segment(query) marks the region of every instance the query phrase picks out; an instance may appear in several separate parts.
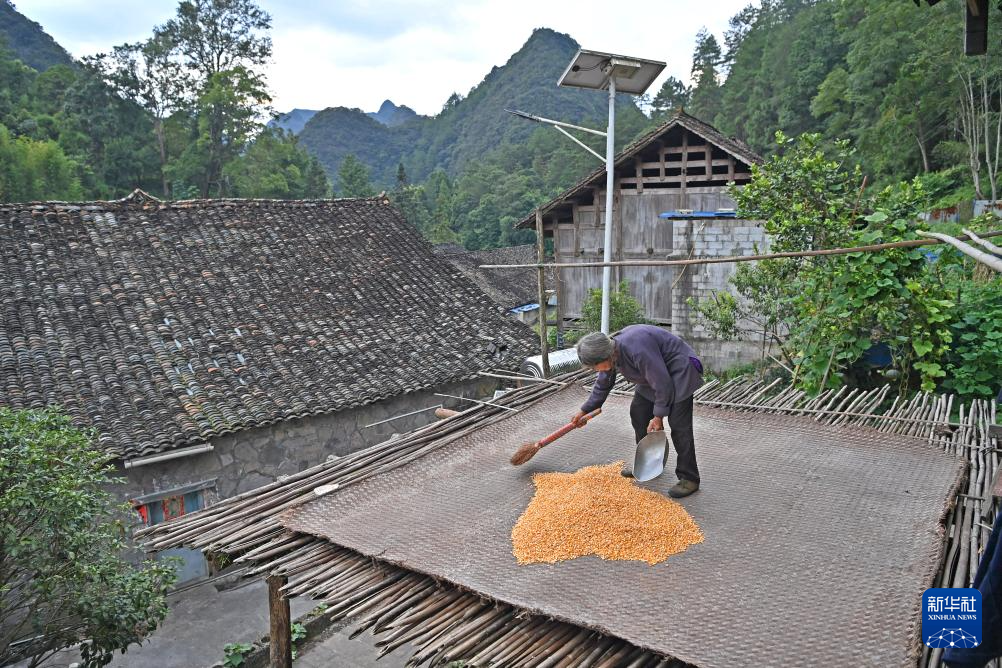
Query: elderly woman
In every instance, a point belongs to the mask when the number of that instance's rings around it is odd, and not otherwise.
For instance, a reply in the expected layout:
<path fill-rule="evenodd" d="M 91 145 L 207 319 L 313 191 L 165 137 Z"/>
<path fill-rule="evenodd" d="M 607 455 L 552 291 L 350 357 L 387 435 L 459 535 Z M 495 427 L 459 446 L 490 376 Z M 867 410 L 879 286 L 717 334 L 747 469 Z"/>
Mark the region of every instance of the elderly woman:
<path fill-rule="evenodd" d="M 590 396 L 573 419 L 576 424 L 587 413 L 603 405 L 616 381 L 618 373 L 636 386 L 630 412 L 637 443 L 649 432 L 663 430 L 666 417 L 670 428 L 672 440 L 678 453 L 676 472 L 679 481 L 668 491 L 671 496 L 677 498 L 688 496 L 699 489 L 700 479 L 696 459 L 693 429 L 693 393 L 703 384 L 701 362 L 686 342 L 662 328 L 649 325 L 632 325 L 625 328 L 612 337 L 599 333 L 591 333 L 582 338 L 577 345 L 577 353 L 582 364 L 599 372 Z M 623 468 L 623 476 L 632 477 L 632 468 Z"/>

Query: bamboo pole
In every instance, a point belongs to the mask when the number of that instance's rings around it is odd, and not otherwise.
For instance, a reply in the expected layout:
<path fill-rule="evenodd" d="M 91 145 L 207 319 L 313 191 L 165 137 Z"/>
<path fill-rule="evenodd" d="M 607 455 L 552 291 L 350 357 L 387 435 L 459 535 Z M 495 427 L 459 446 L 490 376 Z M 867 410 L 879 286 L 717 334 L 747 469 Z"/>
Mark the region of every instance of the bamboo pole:
<path fill-rule="evenodd" d="M 538 280 L 539 330 L 543 377 L 548 378 L 551 374 L 549 361 L 547 333 L 547 301 L 545 287 L 545 270 L 543 266 L 545 259 L 545 246 L 543 220 L 541 210 L 537 208 L 535 214 L 537 241 Z"/>
<path fill-rule="evenodd" d="M 753 255 L 698 258 L 679 260 L 643 260 L 607 262 L 599 262 L 497 265 L 479 265 L 480 268 L 491 269 L 514 268 L 585 268 L 631 266 L 676 266 L 754 261 L 772 259 L 849 254 L 859 252 L 873 252 L 899 248 L 909 248 L 949 243 L 937 238 L 928 238 L 861 246 L 807 251 L 774 253 Z M 1002 236 L 1002 230 L 984 233 L 979 237 L 986 238 Z"/>

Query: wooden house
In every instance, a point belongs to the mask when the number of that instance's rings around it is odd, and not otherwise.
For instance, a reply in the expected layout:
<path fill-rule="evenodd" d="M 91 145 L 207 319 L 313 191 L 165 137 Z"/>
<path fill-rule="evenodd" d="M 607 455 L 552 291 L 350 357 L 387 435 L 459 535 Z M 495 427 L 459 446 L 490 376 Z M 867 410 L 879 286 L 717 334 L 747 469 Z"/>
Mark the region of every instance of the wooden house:
<path fill-rule="evenodd" d="M 726 136 L 708 124 L 682 111 L 635 141 L 617 155 L 613 207 L 613 261 L 619 261 L 750 254 L 768 244 L 760 223 L 734 218 L 735 203 L 728 191 L 730 184 L 744 185 L 751 179 L 751 166 L 762 159 L 741 141 Z M 688 298 L 709 298 L 715 290 L 726 290 L 733 265 L 692 265 L 683 270 L 661 267 L 614 267 L 613 282 L 627 281 L 631 294 L 643 304 L 648 320 L 668 327 L 688 338 L 700 339 L 705 334 L 689 313 Z M 541 207 L 545 235 L 552 238 L 555 263 L 601 262 L 603 258 L 606 173 L 602 165 L 572 187 Z M 580 318 L 582 306 L 592 288 L 601 288 L 602 268 L 566 268 L 558 271 L 557 286 L 559 321 Z M 750 356 L 719 341 L 706 354 L 721 366 Z M 535 212 L 531 212 L 517 226 L 532 229 L 535 225 Z"/>

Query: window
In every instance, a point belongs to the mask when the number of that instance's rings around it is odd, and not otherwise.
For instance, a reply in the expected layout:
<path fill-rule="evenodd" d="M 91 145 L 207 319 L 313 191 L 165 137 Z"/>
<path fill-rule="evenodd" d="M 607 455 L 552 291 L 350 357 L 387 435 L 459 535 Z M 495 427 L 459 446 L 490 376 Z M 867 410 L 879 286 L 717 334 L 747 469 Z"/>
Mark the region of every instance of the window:
<path fill-rule="evenodd" d="M 180 517 L 205 507 L 205 491 L 215 485 L 215 479 L 146 495 L 132 499 L 131 502 L 145 525 L 151 526 Z"/>

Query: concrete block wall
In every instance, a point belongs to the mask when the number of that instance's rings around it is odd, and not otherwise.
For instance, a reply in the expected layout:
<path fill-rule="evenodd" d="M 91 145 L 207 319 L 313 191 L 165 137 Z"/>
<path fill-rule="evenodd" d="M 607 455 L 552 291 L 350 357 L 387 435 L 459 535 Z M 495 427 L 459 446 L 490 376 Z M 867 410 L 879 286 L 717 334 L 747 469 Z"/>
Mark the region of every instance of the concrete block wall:
<path fill-rule="evenodd" d="M 690 297 L 700 301 L 713 299 L 714 293 L 726 291 L 736 294 L 728 281 L 738 266 L 733 263 L 690 265 L 679 268 L 674 271 L 672 298 L 672 330 L 692 344 L 709 368 L 720 371 L 728 367 L 758 359 L 761 355 L 761 341 L 722 341 L 712 338 L 704 326 L 699 323 L 688 303 Z M 673 220 L 673 258 L 688 258 L 742 256 L 766 252 L 769 244 L 761 222 L 736 219 L 709 219 Z"/>
<path fill-rule="evenodd" d="M 762 347 L 760 341 L 742 340 L 727 341 L 713 338 L 686 338 L 700 358 L 706 371 L 719 373 L 736 366 L 756 361 L 762 358 Z M 772 349 L 768 347 L 767 352 Z"/>

